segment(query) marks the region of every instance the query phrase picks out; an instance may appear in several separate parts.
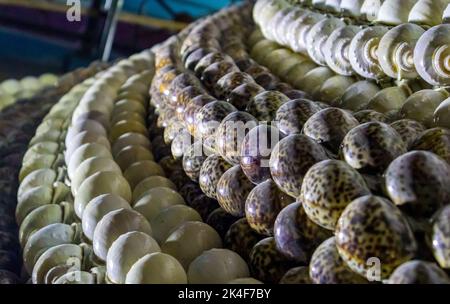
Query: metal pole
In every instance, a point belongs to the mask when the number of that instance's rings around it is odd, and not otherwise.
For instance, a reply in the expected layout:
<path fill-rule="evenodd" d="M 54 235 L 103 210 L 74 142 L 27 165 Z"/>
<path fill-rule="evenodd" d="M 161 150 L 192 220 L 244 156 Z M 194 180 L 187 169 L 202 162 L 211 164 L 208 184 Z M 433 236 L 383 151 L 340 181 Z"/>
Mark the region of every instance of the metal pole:
<path fill-rule="evenodd" d="M 123 6 L 123 0 L 108 0 L 105 4 L 105 10 L 108 10 L 108 14 L 105 23 L 101 39 L 100 50 L 102 54 L 102 61 L 108 61 L 110 57 L 114 41 L 117 24 L 119 15 Z"/>

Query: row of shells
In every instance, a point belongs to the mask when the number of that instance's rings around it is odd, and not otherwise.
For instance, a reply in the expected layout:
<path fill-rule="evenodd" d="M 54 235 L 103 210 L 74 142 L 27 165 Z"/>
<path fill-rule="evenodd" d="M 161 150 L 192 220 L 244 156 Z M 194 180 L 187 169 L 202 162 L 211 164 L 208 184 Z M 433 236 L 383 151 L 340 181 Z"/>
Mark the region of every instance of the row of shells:
<path fill-rule="evenodd" d="M 152 112 L 148 105 L 148 89 L 154 73 L 154 58 L 152 52 L 146 51 L 129 58 L 75 87 L 54 106 L 38 128 L 23 161 L 19 177 L 21 182 L 17 196 L 16 221 L 20 225 L 19 236 L 23 251 L 24 271 L 31 276 L 30 281 L 35 284 L 164 283 L 195 283 L 260 282 L 249 277 L 248 265 L 237 253 L 222 248 L 222 239 L 216 230 L 204 222 L 199 212 L 187 205 L 177 189 L 184 184 L 168 179 L 166 175 L 182 176 L 170 158 L 165 158 L 155 133 L 156 129 L 148 130 L 146 120 L 152 121 Z"/>
<path fill-rule="evenodd" d="M 158 117 L 157 126 L 164 127 L 175 158 L 182 158 L 184 171 L 209 196 L 231 215 L 242 218 L 229 227 L 241 235 L 230 246 L 249 262 L 251 275 L 264 282 L 362 283 L 369 280 L 397 282 L 450 282 L 444 270 L 448 268 L 448 256 L 447 201 L 450 182 L 449 151 L 449 131 L 443 126 L 434 128 L 433 112 L 449 94 L 445 91 L 421 90 L 421 83 L 382 89 L 376 83 L 337 76 L 327 67 L 312 67 L 309 72 L 302 72 L 302 60 L 285 48 L 257 46 L 264 37 L 258 29 L 250 35 L 254 26 L 248 19 L 254 7 L 243 5 L 230 8 L 196 23 L 155 49 L 155 74 L 150 91 Z M 417 93 L 415 109 L 428 99 L 421 94 L 442 94 L 431 113 L 427 106 L 416 110 L 421 121 L 427 115 L 427 126 L 401 111 L 406 99 Z M 226 132 L 226 122 L 252 122 L 243 139 Z M 358 89 L 351 91 L 358 109 L 346 110 L 338 106 L 349 87 L 355 85 Z M 380 112 L 358 103 L 361 95 L 368 101 L 381 92 Z M 371 258 L 379 260 L 379 273 L 371 278 Z M 262 153 L 257 145 L 262 142 L 268 143 L 269 155 Z M 424 231 L 418 223 L 433 228 Z M 401 93 L 405 98 L 394 99 Z M 364 87 L 375 89 L 368 93 Z M 261 120 L 273 124 L 260 124 Z"/>
<path fill-rule="evenodd" d="M 0 226 L 0 284 L 11 284 L 20 282 L 20 269 L 21 265 L 20 246 L 18 239 L 18 228 L 16 224 L 14 212 L 17 202 L 18 175 L 24 154 L 37 126 L 48 111 L 66 91 L 84 79 L 92 75 L 102 68 L 101 64 L 95 63 L 89 67 L 76 70 L 60 77 L 55 86 L 46 88 L 35 93 L 29 98 L 16 99 L 15 103 L 3 108 L 0 114 L 1 133 L 0 138 L 1 153 L 2 159 L 0 163 L 1 179 Z"/>
<path fill-rule="evenodd" d="M 288 47 L 299 55 L 304 61 L 309 60 L 321 66 L 327 66 L 337 74 L 347 76 L 359 76 L 380 81 L 408 79 L 415 79 L 419 76 L 432 86 L 448 86 L 450 82 L 450 54 L 448 48 L 450 41 L 450 24 L 442 24 L 432 17 L 437 14 L 442 15 L 443 8 L 450 3 L 449 1 L 386 1 L 382 4 L 374 24 L 360 24 L 335 16 L 330 16 L 324 13 L 297 6 L 288 5 L 282 1 L 264 0 L 258 0 L 253 11 L 254 20 L 260 27 L 265 38 L 278 44 Z M 405 18 L 405 12 L 409 12 L 409 18 Z"/>

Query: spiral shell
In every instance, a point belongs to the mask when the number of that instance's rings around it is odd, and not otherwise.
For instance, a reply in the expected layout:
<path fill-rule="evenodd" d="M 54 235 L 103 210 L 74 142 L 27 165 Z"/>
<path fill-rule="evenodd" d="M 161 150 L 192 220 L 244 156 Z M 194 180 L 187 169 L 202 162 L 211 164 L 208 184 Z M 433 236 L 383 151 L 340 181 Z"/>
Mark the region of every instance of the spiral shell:
<path fill-rule="evenodd" d="M 306 43 L 307 51 L 309 55 L 313 61 L 320 65 L 326 65 L 327 61 L 325 60 L 326 54 L 324 51 L 327 40 L 331 33 L 338 28 L 344 27 L 345 23 L 337 18 L 327 18 L 316 23 L 310 30 L 307 35 Z"/>
<path fill-rule="evenodd" d="M 290 10 L 283 18 L 280 22 L 275 30 L 275 34 L 277 42 L 283 45 L 289 46 L 288 33 L 288 32 L 290 25 L 301 16 L 307 13 L 307 11 L 303 9 L 296 7 L 291 7 Z"/>
<path fill-rule="evenodd" d="M 414 61 L 418 74 L 427 82 L 432 85 L 439 86 L 446 86 L 450 85 L 450 24 L 443 24 L 431 28 L 422 35 L 417 42 L 414 52 Z"/>
<path fill-rule="evenodd" d="M 350 43 L 352 39 L 360 30 L 360 28 L 356 26 L 346 26 L 342 27 L 339 27 L 333 31 L 326 41 L 323 52 L 327 65 L 335 72 L 341 75 L 348 76 L 353 75 L 354 72 L 349 60 L 349 49 Z"/>
<path fill-rule="evenodd" d="M 408 22 L 408 15 L 414 5 L 418 0 L 385 0 L 381 6 L 378 12 L 377 18 L 376 18 L 375 22 L 384 24 L 389 25 L 397 25 Z"/>
<path fill-rule="evenodd" d="M 355 72 L 366 78 L 375 79 L 379 79 L 385 77 L 385 75 L 380 66 L 378 58 L 378 48 L 381 37 L 387 33 L 388 29 L 382 26 L 373 26 L 360 31 L 355 35 L 350 44 L 349 51 L 349 56 L 350 62 Z"/>
<path fill-rule="evenodd" d="M 292 24 L 288 30 L 287 35 L 287 39 L 289 42 L 289 46 L 293 51 L 305 54 L 307 54 L 307 36 L 312 27 L 319 21 L 324 19 L 325 17 L 324 15 L 313 12 L 309 12 L 302 15 L 295 20 Z"/>
<path fill-rule="evenodd" d="M 390 77 L 397 79 L 415 79 L 418 75 L 415 68 L 413 55 L 416 44 L 418 40 L 425 31 L 424 29 L 417 25 L 410 23 L 406 23 L 397 26 L 387 32 L 380 40 L 378 48 L 378 57 L 379 63 L 384 72 Z"/>
<path fill-rule="evenodd" d="M 348 17 L 359 18 L 361 15 L 361 9 L 364 2 L 364 0 L 342 0 L 340 4 L 340 8 L 341 10 L 343 15 Z"/>

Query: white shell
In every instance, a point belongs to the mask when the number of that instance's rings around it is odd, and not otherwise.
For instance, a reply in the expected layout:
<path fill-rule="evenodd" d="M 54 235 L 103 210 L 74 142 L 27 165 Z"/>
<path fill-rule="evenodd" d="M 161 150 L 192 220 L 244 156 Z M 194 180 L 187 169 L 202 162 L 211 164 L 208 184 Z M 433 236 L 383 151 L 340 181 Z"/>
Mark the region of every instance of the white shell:
<path fill-rule="evenodd" d="M 313 61 L 320 65 L 327 65 L 324 52 L 325 48 L 325 44 L 328 38 L 335 29 L 340 28 L 345 26 L 344 22 L 337 18 L 331 17 L 318 22 L 311 28 L 307 36 L 306 44 L 307 46 L 307 51 L 309 55 Z"/>
<path fill-rule="evenodd" d="M 293 51 L 302 53 L 307 55 L 307 43 L 306 41 L 307 35 L 310 30 L 316 23 L 325 18 L 324 15 L 313 12 L 308 13 L 304 14 L 299 17 L 294 21 L 288 30 L 287 35 L 287 39 L 289 42 L 289 46 Z"/>
<path fill-rule="evenodd" d="M 381 38 L 378 49 L 378 57 L 379 63 L 385 73 L 390 77 L 397 79 L 413 79 L 418 76 L 414 64 L 414 49 L 419 38 L 426 31 L 421 27 L 411 23 L 406 23 L 396 26 L 390 30 Z"/>
<path fill-rule="evenodd" d="M 377 17 L 381 6 L 384 1 L 385 0 L 364 0 L 360 11 L 362 16 L 369 21 L 374 21 Z"/>
<path fill-rule="evenodd" d="M 360 31 L 360 27 L 356 26 L 344 26 L 346 27 L 341 27 L 333 31 L 333 32 L 328 38 L 325 45 L 324 50 L 325 59 L 328 66 L 335 72 L 341 75 L 350 76 L 354 74 L 354 72 L 349 59 L 349 49 L 352 38 Z"/>
<path fill-rule="evenodd" d="M 409 13 L 414 5 L 418 0 L 385 0 L 381 6 L 379 11 L 375 22 L 384 24 L 389 25 L 397 25 L 408 22 L 408 17 Z"/>
<path fill-rule="evenodd" d="M 445 9 L 443 13 L 442 19 L 442 23 L 450 23 L 450 3 Z"/>
<path fill-rule="evenodd" d="M 95 229 L 93 237 L 93 247 L 95 255 L 102 260 L 105 261 L 107 256 L 108 250 L 116 239 L 123 234 L 132 231 L 140 231 L 149 235 L 151 235 L 151 227 L 147 220 L 139 213 L 130 209 L 120 209 L 109 212 L 102 218 Z"/>
<path fill-rule="evenodd" d="M 386 77 L 379 64 L 377 51 L 380 39 L 388 30 L 385 26 L 373 26 L 373 27 L 369 27 L 357 33 L 350 43 L 349 54 L 350 62 L 355 72 L 366 78 L 375 79 Z"/>
<path fill-rule="evenodd" d="M 265 30 L 266 38 L 267 39 L 280 43 L 278 39 L 277 38 L 276 29 L 278 28 L 279 24 L 285 16 L 289 13 L 291 9 L 289 8 L 284 8 L 276 13 L 270 20 L 270 21 L 264 24 L 263 23 L 263 27 L 268 28 Z"/>
<path fill-rule="evenodd" d="M 414 23 L 425 26 L 429 26 L 429 27 L 441 24 L 442 18 L 442 13 L 446 7 L 450 2 L 449 0 L 418 0 L 411 10 L 408 17 L 408 22 Z"/>
<path fill-rule="evenodd" d="M 436 125 L 440 127 L 444 127 L 445 128 L 450 129 L 450 98 L 448 98 L 442 102 L 436 109 L 433 115 L 433 120 Z"/>
<path fill-rule="evenodd" d="M 422 35 L 417 42 L 414 52 L 414 62 L 418 73 L 428 83 L 435 86 L 445 86 L 450 85 L 450 24 L 443 24 L 431 28 Z"/>
<path fill-rule="evenodd" d="M 157 242 L 147 234 L 137 231 L 133 231 L 120 235 L 112 244 L 108 252 L 106 261 L 107 275 L 109 280 L 116 284 L 121 284 L 125 283 L 126 275 L 135 262 L 147 254 L 150 254 L 156 252 L 160 252 L 161 250 Z"/>
<path fill-rule="evenodd" d="M 308 13 L 307 12 L 306 10 L 301 9 L 297 7 L 293 7 L 287 15 L 285 15 L 278 25 L 276 29 L 275 28 L 276 38 L 277 42 L 283 45 L 288 46 L 289 44 L 288 35 L 288 31 L 292 24 L 297 19 L 304 14 Z"/>
<path fill-rule="evenodd" d="M 324 0 L 312 0 L 312 6 L 317 9 L 321 10 L 325 10 L 326 8 L 326 2 L 328 1 Z"/>
<path fill-rule="evenodd" d="M 332 13 L 339 13 L 341 9 L 341 0 L 326 0 L 325 7 L 326 7 L 326 11 Z"/>
<path fill-rule="evenodd" d="M 357 18 L 361 16 L 361 9 L 364 2 L 364 0 L 342 0 L 340 6 L 343 15 L 352 17 Z"/>

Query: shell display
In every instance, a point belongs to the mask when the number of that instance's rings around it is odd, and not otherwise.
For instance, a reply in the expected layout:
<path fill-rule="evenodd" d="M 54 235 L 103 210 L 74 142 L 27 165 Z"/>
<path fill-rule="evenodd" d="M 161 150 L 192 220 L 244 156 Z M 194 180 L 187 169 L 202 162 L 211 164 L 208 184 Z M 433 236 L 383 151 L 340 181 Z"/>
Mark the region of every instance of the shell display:
<path fill-rule="evenodd" d="M 346 264 L 355 272 L 368 278 L 379 281 L 389 277 L 395 268 L 405 262 L 413 258 L 417 249 L 417 244 L 409 224 L 400 211 L 394 204 L 384 198 L 368 195 L 359 198 L 350 203 L 344 211 L 339 220 L 336 227 L 336 244 L 339 254 Z M 378 263 L 378 269 L 371 268 L 374 262 Z"/>

